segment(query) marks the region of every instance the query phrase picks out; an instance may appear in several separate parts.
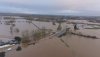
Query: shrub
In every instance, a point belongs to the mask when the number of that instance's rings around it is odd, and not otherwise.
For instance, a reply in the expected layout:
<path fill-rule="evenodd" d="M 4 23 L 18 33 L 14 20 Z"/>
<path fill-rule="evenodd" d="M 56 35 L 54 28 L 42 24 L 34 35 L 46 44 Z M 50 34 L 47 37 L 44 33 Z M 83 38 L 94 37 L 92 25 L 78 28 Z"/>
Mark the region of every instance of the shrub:
<path fill-rule="evenodd" d="M 21 41 L 21 37 L 16 36 L 15 39 L 18 43 L 19 45 Z"/>
<path fill-rule="evenodd" d="M 42 37 L 42 31 L 36 30 L 36 32 L 35 30 L 33 34 L 32 34 L 34 42 L 35 41 L 37 41 L 41 39 Z"/>
<path fill-rule="evenodd" d="M 22 33 L 22 43 L 29 43 L 30 41 L 30 37 L 28 31 L 26 31 Z"/>
<path fill-rule="evenodd" d="M 19 45 L 16 50 L 17 51 L 21 51 L 22 49 Z"/>

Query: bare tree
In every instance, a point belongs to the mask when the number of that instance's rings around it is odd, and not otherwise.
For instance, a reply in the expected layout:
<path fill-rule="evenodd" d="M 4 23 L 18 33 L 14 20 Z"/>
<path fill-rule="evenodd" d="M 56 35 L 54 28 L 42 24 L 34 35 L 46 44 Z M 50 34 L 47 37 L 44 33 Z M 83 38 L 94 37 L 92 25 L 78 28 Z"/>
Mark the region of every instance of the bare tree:
<path fill-rule="evenodd" d="M 60 22 L 57 29 L 58 31 L 62 29 L 61 23 Z"/>

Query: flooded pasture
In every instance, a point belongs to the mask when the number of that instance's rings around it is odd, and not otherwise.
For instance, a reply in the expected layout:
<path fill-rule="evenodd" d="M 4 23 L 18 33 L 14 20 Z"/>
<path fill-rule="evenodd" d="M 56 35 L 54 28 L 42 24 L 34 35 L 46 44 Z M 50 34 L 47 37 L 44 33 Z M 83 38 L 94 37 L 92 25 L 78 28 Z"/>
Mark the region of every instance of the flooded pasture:
<path fill-rule="evenodd" d="M 63 38 L 70 47 L 70 49 L 74 52 L 75 56 L 73 57 L 100 57 L 100 50 L 99 49 L 100 47 L 99 42 L 100 44 L 100 39 L 96 39 L 86 38 L 80 36 L 74 35 L 70 35 L 69 37 L 67 36 L 63 37 Z"/>
<path fill-rule="evenodd" d="M 4 57 L 30 57 L 28 56 L 33 57 L 100 57 L 100 49 L 99 51 L 100 45 L 100 39 L 94 39 L 84 37 L 70 34 L 67 34 L 64 36 L 60 38 L 63 39 L 64 42 L 68 44 L 69 47 L 68 47 L 63 43 L 59 40 L 61 39 L 57 37 L 52 37 L 51 39 L 48 37 L 45 38 L 40 40 L 35 45 L 31 45 L 27 47 L 26 47 L 23 48 L 23 46 L 21 51 L 17 51 L 15 50 L 16 46 L 13 46 L 12 49 L 14 50 L 8 51 L 6 52 L 6 56 Z M 16 24 L 13 30 L 13 34 L 10 33 L 10 26 L 8 25 L 3 24 L 5 23 L 0 24 L 0 40 L 8 41 L 6 40 L 10 39 L 13 39 L 14 36 L 21 36 L 23 31 L 29 30 L 27 31 L 32 32 L 30 31 L 35 30 L 38 28 L 32 24 L 26 22 L 26 20 L 22 19 L 16 19 L 15 25 Z M 57 25 L 52 25 L 52 22 L 47 22 L 31 21 L 35 24 L 40 28 L 45 27 L 47 29 L 53 29 L 51 30 L 56 31 L 57 27 L 58 27 L 58 23 L 55 24 Z M 99 38 L 100 38 L 100 29 L 79 29 L 81 30 L 77 30 L 76 32 L 80 32 L 85 34 L 94 35 L 98 37 Z M 64 28 L 68 25 L 70 28 L 71 26 L 71 25 L 64 23 L 62 23 L 62 28 Z M 17 28 L 19 29 L 19 33 L 16 33 L 15 30 Z"/>

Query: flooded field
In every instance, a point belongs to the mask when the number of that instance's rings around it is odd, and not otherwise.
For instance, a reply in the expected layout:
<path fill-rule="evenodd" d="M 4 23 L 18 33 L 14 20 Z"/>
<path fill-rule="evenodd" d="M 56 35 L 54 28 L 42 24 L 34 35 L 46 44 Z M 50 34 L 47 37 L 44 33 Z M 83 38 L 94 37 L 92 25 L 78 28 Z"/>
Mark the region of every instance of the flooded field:
<path fill-rule="evenodd" d="M 6 53 L 6 57 L 23 57 L 21 56 L 25 57 L 29 57 L 27 56 L 34 57 L 41 57 L 39 56 L 44 57 L 100 57 L 100 52 L 99 47 L 100 49 L 100 45 L 99 42 L 100 44 L 100 39 L 90 39 L 74 35 L 68 35 L 61 38 L 67 43 L 69 47 L 65 47 L 67 46 L 58 39 L 60 38 L 47 39 L 43 39 L 39 41 L 36 45 L 32 45 L 26 48 L 23 48 L 22 51 L 17 52 L 15 51 L 11 51 L 8 53 Z"/>
<path fill-rule="evenodd" d="M 57 36 L 51 37 L 52 38 L 47 37 L 38 41 L 35 45 L 31 45 L 27 47 L 22 48 L 22 49 L 23 50 L 19 51 L 14 50 L 17 47 L 15 46 L 12 47 L 13 50 L 9 51 L 6 52 L 6 56 L 4 57 L 100 57 L 100 49 L 99 51 L 100 45 L 100 39 L 96 39 L 88 38 L 80 36 L 70 34 L 66 34 L 66 35 L 60 38 L 56 37 Z M 26 22 L 26 20 L 22 19 L 16 19 L 15 25 L 16 24 L 13 30 L 13 34 L 10 33 L 10 26 L 8 25 L 3 24 L 5 23 L 0 24 L 0 40 L 4 39 L 2 40 L 7 41 L 9 39 L 13 39 L 14 36 L 22 36 L 22 32 L 28 30 L 30 33 L 33 29 L 36 30 L 37 28 L 36 26 L 38 26 L 40 28 L 45 27 L 47 29 L 52 29 L 55 33 L 56 31 L 56 30 L 59 24 L 57 22 L 56 25 L 52 25 L 52 22 L 47 22 L 31 21 L 36 25 L 35 27 L 34 25 Z M 78 32 L 88 35 L 86 34 L 96 36 L 99 38 L 100 38 L 100 29 L 82 29 L 75 31 Z M 70 24 L 62 23 L 62 29 L 65 28 L 67 27 L 65 26 L 71 27 L 72 30 L 72 27 L 73 29 L 72 24 Z M 61 39 L 70 47 L 67 47 L 64 43 L 59 40 Z M 16 33 L 16 28 L 19 29 L 19 33 Z"/>
<path fill-rule="evenodd" d="M 66 36 L 62 38 L 66 41 L 66 44 L 67 42 L 70 47 L 70 49 L 74 52 L 75 56 L 73 57 L 100 57 L 100 50 L 99 49 L 100 47 L 99 42 L 100 44 L 100 39 L 92 39 L 86 38 L 79 36 L 73 35 L 69 35 L 71 36 Z"/>

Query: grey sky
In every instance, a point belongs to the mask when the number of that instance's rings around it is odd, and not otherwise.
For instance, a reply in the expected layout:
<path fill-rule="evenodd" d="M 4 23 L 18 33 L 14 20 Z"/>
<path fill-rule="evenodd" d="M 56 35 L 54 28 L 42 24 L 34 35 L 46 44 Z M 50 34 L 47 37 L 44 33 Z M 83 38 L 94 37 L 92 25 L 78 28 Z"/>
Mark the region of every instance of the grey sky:
<path fill-rule="evenodd" d="M 100 15 L 100 1 L 98 0 L 0 0 L 0 12 L 5 12 L 20 13 L 24 13 L 39 14 L 49 14 L 64 15 Z"/>

